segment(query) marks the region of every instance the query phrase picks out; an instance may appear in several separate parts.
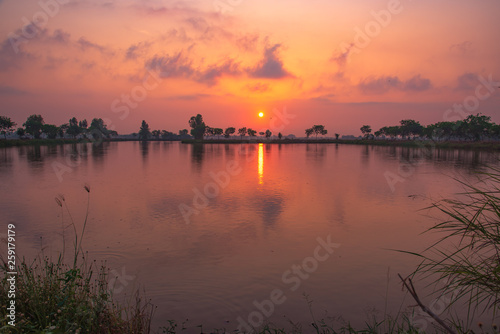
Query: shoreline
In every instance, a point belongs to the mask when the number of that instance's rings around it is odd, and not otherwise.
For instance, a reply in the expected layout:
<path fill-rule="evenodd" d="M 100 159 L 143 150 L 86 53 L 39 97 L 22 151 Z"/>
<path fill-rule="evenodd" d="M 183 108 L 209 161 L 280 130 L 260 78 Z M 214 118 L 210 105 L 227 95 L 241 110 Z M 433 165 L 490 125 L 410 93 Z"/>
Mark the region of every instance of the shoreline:
<path fill-rule="evenodd" d="M 259 143 L 268 144 L 336 144 L 355 145 L 378 146 L 392 146 L 399 147 L 422 148 L 427 148 L 460 149 L 477 149 L 494 151 L 499 150 L 500 152 L 500 141 L 485 141 L 473 142 L 445 141 L 439 142 L 428 140 L 370 140 L 358 139 L 354 140 L 316 139 L 274 139 L 270 140 L 256 139 L 247 140 L 243 139 L 232 139 L 226 140 L 222 139 L 206 140 L 199 140 L 189 139 L 180 141 L 184 144 L 261 144 Z"/>
<path fill-rule="evenodd" d="M 500 141 L 485 141 L 473 142 L 445 141 L 439 142 L 428 140 L 373 140 L 357 139 L 353 140 L 317 139 L 272 139 L 268 140 L 259 138 L 254 139 L 216 139 L 200 140 L 190 139 L 176 140 L 150 139 L 144 142 L 167 142 L 179 141 L 183 144 L 276 144 L 334 144 L 355 145 L 378 146 L 387 146 L 417 148 L 464 149 L 470 149 L 494 151 L 500 151 Z M 0 148 L 27 146 L 46 146 L 85 143 L 93 143 L 93 141 L 88 139 L 9 139 L 7 140 L 0 140 Z M 104 139 L 103 142 L 128 142 L 130 141 L 143 142 L 137 139 L 119 138 Z"/>

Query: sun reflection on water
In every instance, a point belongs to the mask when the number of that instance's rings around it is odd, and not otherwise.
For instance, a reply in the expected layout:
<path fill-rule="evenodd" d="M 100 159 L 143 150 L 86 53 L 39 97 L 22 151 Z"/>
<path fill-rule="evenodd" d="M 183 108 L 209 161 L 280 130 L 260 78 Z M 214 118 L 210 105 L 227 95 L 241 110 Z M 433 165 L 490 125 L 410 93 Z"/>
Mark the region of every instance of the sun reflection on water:
<path fill-rule="evenodd" d="M 264 166 L 263 149 L 263 143 L 259 143 L 258 152 L 258 172 L 259 184 L 263 184 L 263 170 Z"/>

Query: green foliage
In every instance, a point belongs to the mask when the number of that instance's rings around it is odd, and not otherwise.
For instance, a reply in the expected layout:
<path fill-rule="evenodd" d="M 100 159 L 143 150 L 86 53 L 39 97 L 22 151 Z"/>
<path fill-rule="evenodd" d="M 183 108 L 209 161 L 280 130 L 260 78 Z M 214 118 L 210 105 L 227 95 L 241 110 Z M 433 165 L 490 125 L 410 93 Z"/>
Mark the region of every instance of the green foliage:
<path fill-rule="evenodd" d="M 149 333 L 152 313 L 152 307 L 150 303 L 143 301 L 137 294 L 135 301 L 128 307 L 122 307 L 114 301 L 107 282 L 109 271 L 105 266 L 98 266 L 95 261 L 91 262 L 86 259 L 81 248 L 81 241 L 83 237 L 88 216 L 88 207 L 80 238 L 76 233 L 75 223 L 71 221 L 75 234 L 75 242 L 74 253 L 69 263 L 65 261 L 64 251 L 54 260 L 42 254 L 33 261 L 29 261 L 25 259 L 17 261 L 16 294 L 16 327 L 9 327 L 6 307 L 0 308 L 0 327 L 3 333 L 39 333 L 122 334 Z M 3 306 L 9 303 L 8 291 L 9 283 L 5 275 L 0 281 L 0 302 Z M 67 208 L 64 197 L 58 197 L 56 201 L 63 211 Z M 8 271 L 5 263 L 2 258 L 2 270 Z M 90 188 L 86 185 L 85 190 L 90 194 Z"/>
<path fill-rule="evenodd" d="M 25 128 L 27 133 L 32 135 L 35 139 L 39 139 L 41 135 L 44 122 L 43 118 L 41 115 L 33 114 L 28 117 L 26 121 L 23 125 Z"/>
<path fill-rule="evenodd" d="M 434 244 L 422 253 L 417 255 L 425 259 L 415 272 L 425 277 L 433 277 L 436 282 L 447 282 L 444 286 L 436 291 L 437 294 L 450 296 L 452 306 L 462 300 L 468 307 L 469 312 L 468 319 L 472 321 L 476 315 L 484 310 L 489 310 L 496 313 L 500 310 L 500 231 L 499 227 L 500 215 L 500 169 L 491 168 L 486 172 L 478 173 L 478 181 L 473 184 L 459 181 L 466 190 L 457 199 L 443 200 L 434 204 L 433 208 L 444 214 L 446 220 L 432 227 L 429 231 L 441 232 L 443 236 Z M 460 325 L 468 327 L 471 322 Z"/>

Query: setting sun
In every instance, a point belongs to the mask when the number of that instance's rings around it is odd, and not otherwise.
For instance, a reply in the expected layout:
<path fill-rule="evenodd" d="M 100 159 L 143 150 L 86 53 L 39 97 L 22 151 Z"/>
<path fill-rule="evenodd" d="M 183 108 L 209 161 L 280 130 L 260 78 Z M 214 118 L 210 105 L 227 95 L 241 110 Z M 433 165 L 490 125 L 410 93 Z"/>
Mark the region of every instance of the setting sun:
<path fill-rule="evenodd" d="M 259 112 L 258 116 L 261 118 L 265 115 L 264 114 L 263 112 Z"/>

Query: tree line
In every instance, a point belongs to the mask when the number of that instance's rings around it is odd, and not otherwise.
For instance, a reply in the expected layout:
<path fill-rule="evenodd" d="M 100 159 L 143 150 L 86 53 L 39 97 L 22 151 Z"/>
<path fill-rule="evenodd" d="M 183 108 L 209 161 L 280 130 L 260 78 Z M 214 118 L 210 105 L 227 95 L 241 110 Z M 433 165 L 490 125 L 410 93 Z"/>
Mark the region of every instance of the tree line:
<path fill-rule="evenodd" d="M 166 140 L 178 140 L 187 137 L 189 137 L 187 129 L 179 130 L 178 134 L 169 131 L 163 130 L 151 130 L 148 123 L 144 120 L 143 120 L 140 128 L 138 133 L 134 133 L 133 136 L 138 136 L 138 140 L 148 140 L 153 139 L 157 140 L 161 139 Z"/>
<path fill-rule="evenodd" d="M 438 122 L 424 126 L 417 121 L 412 119 L 401 120 L 400 125 L 392 126 L 385 126 L 376 131 L 372 135 L 372 129 L 370 125 L 363 125 L 360 129 L 364 139 L 381 139 L 385 138 L 394 139 L 412 139 L 447 140 L 472 141 L 489 140 L 500 139 L 500 125 L 491 121 L 491 117 L 479 114 L 475 115 L 470 115 L 463 120 Z M 312 135 L 326 135 L 327 131 L 323 125 L 316 125 L 305 130 L 306 137 L 308 138 Z M 339 139 L 339 134 L 335 133 L 336 139 Z"/>
<path fill-rule="evenodd" d="M 463 120 L 438 122 L 424 126 L 417 121 L 412 119 L 401 120 L 399 125 L 393 126 L 384 126 L 372 134 L 372 129 L 370 125 L 363 125 L 360 129 L 364 139 L 378 139 L 383 138 L 402 139 L 458 140 L 475 141 L 500 139 L 500 124 L 493 123 L 490 116 L 477 114 L 470 115 Z M 96 139 L 101 138 L 109 138 L 118 135 L 116 131 L 108 129 L 104 121 L 100 118 L 94 118 L 89 125 L 86 119 L 78 121 L 76 117 L 71 118 L 69 122 L 58 126 L 46 123 L 41 115 L 34 114 L 29 116 L 22 126 L 15 129 L 17 124 L 8 117 L 0 115 L 0 133 L 7 139 L 7 135 L 14 132 L 22 138 L 28 134 L 37 140 L 44 134 L 50 139 L 69 137 L 76 138 L 80 135 Z M 223 136 L 227 138 L 236 133 L 242 140 L 244 136 L 257 137 L 257 131 L 251 128 L 244 127 L 237 129 L 231 126 L 225 129 L 211 127 L 205 124 L 202 114 L 198 114 L 189 119 L 188 123 L 192 131 L 185 129 L 179 130 L 178 134 L 164 130 L 151 130 L 148 124 L 143 120 L 137 136 L 141 140 L 155 139 L 176 140 L 189 137 L 189 134 L 196 139 L 200 140 L 207 136 Z M 314 125 L 304 131 L 308 139 L 313 133 L 317 138 L 319 134 L 323 136 L 328 133 L 324 125 Z M 260 136 L 270 138 L 273 133 L 269 130 L 258 132 Z M 335 132 L 335 137 L 339 140 L 339 134 Z M 283 138 L 280 132 L 277 137 Z"/>
<path fill-rule="evenodd" d="M 38 139 L 44 134 L 50 139 L 62 138 L 69 136 L 75 138 L 80 135 L 87 136 L 87 135 L 94 139 L 107 138 L 118 135 L 116 131 L 108 129 L 104 121 L 100 118 L 94 118 L 89 125 L 86 119 L 78 121 L 76 117 L 71 118 L 69 122 L 58 126 L 53 124 L 47 124 L 41 115 L 34 114 L 29 116 L 22 126 L 16 129 L 14 128 L 18 125 L 8 117 L 4 116 L 0 116 L 0 132 L 6 138 L 8 134 L 15 132 L 20 138 L 24 138 L 27 134 L 32 136 L 33 138 Z"/>
<path fill-rule="evenodd" d="M 359 129 L 365 139 L 372 139 L 384 137 L 394 139 L 398 138 L 405 139 L 415 139 L 417 138 L 435 140 L 448 140 L 471 141 L 491 140 L 500 139 L 500 125 L 491 121 L 491 117 L 479 114 L 474 115 L 470 115 L 463 120 L 438 122 L 424 126 L 417 121 L 411 119 L 401 120 L 400 125 L 394 126 L 385 126 L 376 131 L 372 135 L 372 128 L 368 125 L 364 125 Z"/>
<path fill-rule="evenodd" d="M 217 136 L 218 140 L 222 136 L 227 138 L 236 133 L 240 136 L 241 140 L 245 136 L 253 137 L 257 136 L 257 131 L 253 129 L 245 127 L 239 128 L 237 131 L 235 127 L 229 127 L 225 129 L 211 127 L 205 124 L 202 114 L 198 114 L 189 119 L 188 123 L 191 129 L 189 133 L 187 129 L 179 130 L 179 136 L 182 137 L 188 136 L 188 133 L 197 140 L 201 140 L 206 136 Z M 151 130 L 147 122 L 143 119 L 138 134 L 139 140 L 148 140 L 152 138 L 156 138 L 169 139 L 176 136 L 175 134 L 164 130 Z M 272 133 L 269 129 L 265 131 L 258 132 L 259 135 L 268 138 L 272 137 Z M 283 138 L 280 132 L 278 135 L 279 139 Z"/>

